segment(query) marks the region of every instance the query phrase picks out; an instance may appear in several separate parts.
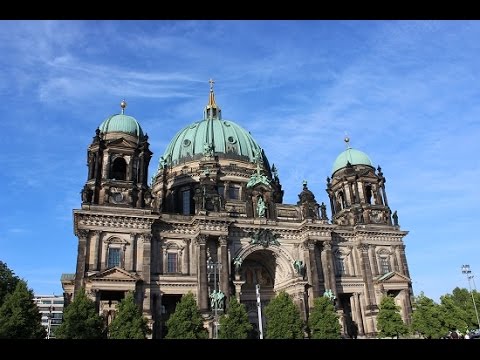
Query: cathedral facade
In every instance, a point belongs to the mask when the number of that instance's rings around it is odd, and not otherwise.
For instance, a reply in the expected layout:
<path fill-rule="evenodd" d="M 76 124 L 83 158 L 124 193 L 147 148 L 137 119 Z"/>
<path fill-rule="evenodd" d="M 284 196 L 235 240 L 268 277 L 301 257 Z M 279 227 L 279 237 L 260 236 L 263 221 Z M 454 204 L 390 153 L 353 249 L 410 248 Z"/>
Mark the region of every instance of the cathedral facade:
<path fill-rule="evenodd" d="M 282 186 L 275 166 L 270 164 L 263 149 L 246 130 L 232 121 L 224 120 L 217 104 L 211 82 L 209 98 L 201 120 L 184 127 L 173 138 L 159 161 L 158 169 L 149 182 L 148 167 L 153 154 L 149 149 L 148 136 L 134 117 L 125 114 L 126 102 L 121 103 L 121 113 L 109 117 L 98 127 L 87 151 L 88 173 L 82 193 L 81 208 L 73 210 L 75 236 L 79 237 L 76 274 L 63 274 L 61 279 L 67 304 L 82 287 L 96 303 L 99 311 L 109 321 L 115 316 L 116 306 L 128 291 L 132 291 L 151 327 L 153 338 L 163 338 L 166 333 L 166 322 L 183 294 L 193 292 L 213 338 L 217 317 L 227 310 L 228 299 L 233 296 L 246 306 L 251 323 L 260 331 L 268 326 L 260 311 L 280 290 L 289 293 L 307 321 L 315 297 L 328 295 L 334 300 L 344 335 L 374 336 L 377 332 L 376 319 L 380 300 L 386 294 L 394 296 L 404 322 L 411 323 L 412 290 L 403 241 L 408 232 L 400 229 L 396 212 L 392 212 L 388 203 L 384 176 L 380 167 L 375 168 L 366 154 L 350 147 L 346 137 L 347 148 L 333 161 L 332 174 L 327 174 L 325 202 L 318 203 L 306 182 L 300 184 L 297 204 L 284 204 Z"/>

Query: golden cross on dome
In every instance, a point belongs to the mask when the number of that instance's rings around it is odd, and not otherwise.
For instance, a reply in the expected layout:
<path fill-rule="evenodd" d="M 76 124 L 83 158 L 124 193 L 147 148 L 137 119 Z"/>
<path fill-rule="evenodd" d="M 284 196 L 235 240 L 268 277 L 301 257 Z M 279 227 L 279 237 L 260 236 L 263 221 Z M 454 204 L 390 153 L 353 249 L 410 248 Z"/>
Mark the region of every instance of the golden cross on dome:
<path fill-rule="evenodd" d="M 210 78 L 209 80 L 210 86 L 210 91 L 213 91 L 213 84 L 216 82 L 214 80 Z"/>

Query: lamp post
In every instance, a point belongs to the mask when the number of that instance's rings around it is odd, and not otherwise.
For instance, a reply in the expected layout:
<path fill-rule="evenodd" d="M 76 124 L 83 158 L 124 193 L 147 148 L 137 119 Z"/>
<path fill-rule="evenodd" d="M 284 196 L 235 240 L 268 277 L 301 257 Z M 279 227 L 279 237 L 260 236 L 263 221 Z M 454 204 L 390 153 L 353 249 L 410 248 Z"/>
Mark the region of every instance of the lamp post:
<path fill-rule="evenodd" d="M 259 335 L 259 339 L 263 339 L 263 323 L 261 307 L 260 289 L 260 285 L 258 284 L 256 284 L 256 289 L 257 309 L 258 317 Z"/>
<path fill-rule="evenodd" d="M 470 280 L 471 280 L 475 277 L 471 273 L 470 265 L 462 265 L 462 273 L 467 275 L 468 282 L 469 286 L 469 289 L 471 294 L 475 312 L 478 326 L 479 326 L 480 329 L 480 322 L 478 313 L 476 305 L 475 300 L 471 287 Z"/>
<path fill-rule="evenodd" d="M 210 298 L 211 297 L 213 301 L 212 301 L 214 313 L 214 331 L 213 338 L 216 339 L 218 338 L 218 312 L 217 289 L 217 272 L 221 267 L 221 263 L 217 262 L 214 262 L 210 256 L 207 261 L 207 269 L 210 276 L 213 271 L 214 277 L 214 288 L 213 293 L 210 294 Z"/>

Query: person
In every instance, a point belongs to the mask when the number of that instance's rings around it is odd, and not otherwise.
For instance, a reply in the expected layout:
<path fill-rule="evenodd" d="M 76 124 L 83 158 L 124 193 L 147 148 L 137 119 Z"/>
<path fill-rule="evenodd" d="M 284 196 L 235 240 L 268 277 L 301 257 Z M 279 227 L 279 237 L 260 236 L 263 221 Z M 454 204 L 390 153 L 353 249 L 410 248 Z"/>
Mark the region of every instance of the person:
<path fill-rule="evenodd" d="M 257 203 L 257 211 L 258 217 L 264 217 L 265 215 L 266 205 L 262 197 L 259 197 Z"/>

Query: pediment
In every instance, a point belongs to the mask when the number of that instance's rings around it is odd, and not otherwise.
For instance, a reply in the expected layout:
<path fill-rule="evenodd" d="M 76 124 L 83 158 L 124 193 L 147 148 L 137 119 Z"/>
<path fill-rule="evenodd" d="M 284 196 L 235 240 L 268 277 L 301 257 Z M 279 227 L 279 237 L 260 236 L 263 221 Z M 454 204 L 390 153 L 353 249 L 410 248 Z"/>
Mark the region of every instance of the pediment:
<path fill-rule="evenodd" d="M 115 139 L 109 142 L 108 145 L 110 147 L 114 146 L 117 147 L 125 147 L 134 148 L 138 145 L 137 144 L 122 137 L 122 138 Z"/>
<path fill-rule="evenodd" d="M 136 275 L 132 274 L 125 270 L 117 267 L 114 267 L 95 274 L 89 276 L 89 280 L 94 281 L 118 281 L 125 282 L 125 281 L 132 282 L 137 282 L 140 278 Z"/>
<path fill-rule="evenodd" d="M 406 283 L 404 282 L 410 283 L 411 279 L 406 276 L 394 271 L 379 276 L 375 278 L 375 283 Z"/>

